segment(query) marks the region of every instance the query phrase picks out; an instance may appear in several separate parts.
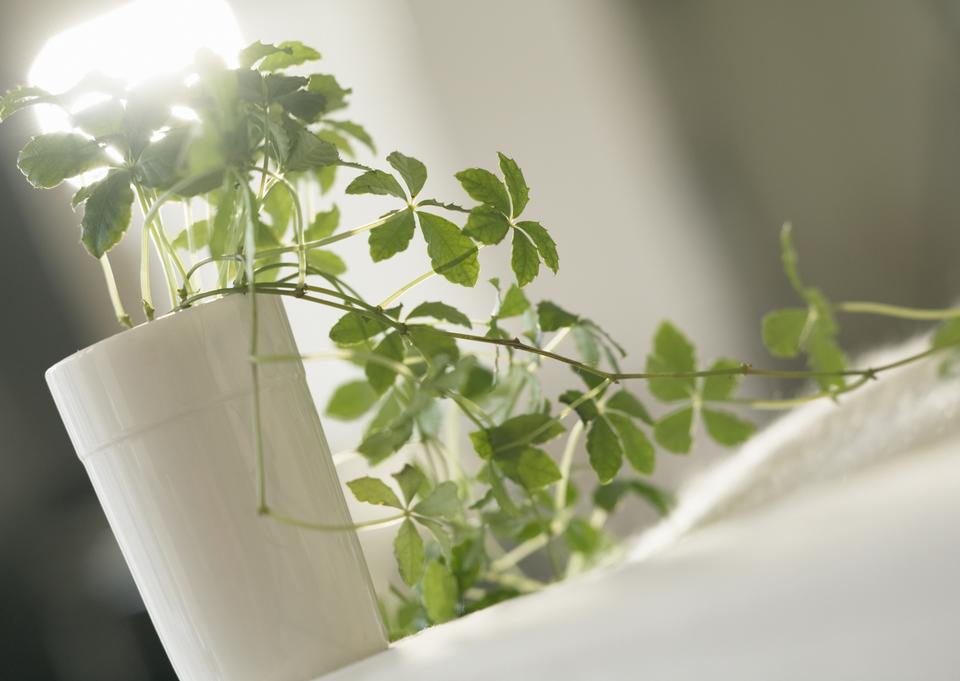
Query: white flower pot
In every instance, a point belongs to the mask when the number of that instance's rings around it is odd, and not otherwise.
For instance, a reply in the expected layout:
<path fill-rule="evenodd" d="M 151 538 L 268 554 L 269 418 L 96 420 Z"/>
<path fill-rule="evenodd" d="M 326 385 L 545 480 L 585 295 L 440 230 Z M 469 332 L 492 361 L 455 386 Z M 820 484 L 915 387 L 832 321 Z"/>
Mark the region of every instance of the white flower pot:
<path fill-rule="evenodd" d="M 48 383 L 71 439 L 85 467 L 158 632 L 181 681 L 306 681 L 386 648 L 385 634 L 365 562 L 355 532 L 320 532 L 291 526 L 257 514 L 257 477 L 252 420 L 252 382 L 249 360 L 250 298 L 236 295 L 169 316 L 111 337 L 60 362 L 47 372 Z M 279 514 L 318 523 L 338 525 L 351 523 L 341 486 L 299 361 L 263 364 L 260 371 L 267 502 Z M 260 354 L 289 354 L 298 352 L 279 296 L 258 296 Z"/>

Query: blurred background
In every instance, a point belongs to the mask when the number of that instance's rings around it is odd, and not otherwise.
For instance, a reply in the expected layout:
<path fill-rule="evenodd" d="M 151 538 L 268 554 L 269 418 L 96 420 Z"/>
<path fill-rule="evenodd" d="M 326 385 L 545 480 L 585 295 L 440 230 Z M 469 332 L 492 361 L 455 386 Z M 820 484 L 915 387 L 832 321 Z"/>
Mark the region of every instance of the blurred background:
<path fill-rule="evenodd" d="M 232 0 L 229 4 L 246 41 L 300 39 L 324 52 L 323 67 L 355 90 L 351 115 L 371 130 L 383 154 L 396 148 L 426 160 L 436 194 L 456 200 L 461 197 L 451 173 L 469 166 L 494 166 L 498 149 L 518 159 L 532 188 L 531 208 L 559 242 L 562 269 L 531 284 L 532 296 L 552 299 L 599 322 L 631 352 L 630 365 L 641 366 L 655 324 L 668 316 L 696 339 L 702 357 L 728 354 L 768 364 L 759 341 L 759 320 L 765 311 L 792 301 L 780 271 L 777 239 L 782 221 L 793 221 L 804 275 L 835 299 L 865 299 L 929 307 L 951 304 L 960 289 L 957 171 L 960 135 L 960 10 L 948 0 L 779 1 L 469 0 Z M 16 151 L 37 128 L 32 115 L 22 113 L 0 127 L 0 296 L 5 314 L 0 344 L 0 679 L 72 681 L 155 681 L 174 678 L 78 460 L 70 447 L 43 381 L 44 369 L 76 350 L 117 332 L 97 263 L 83 252 L 67 190 L 33 192 L 15 168 Z M 4 0 L 0 14 L 0 90 L 23 81 L 48 38 L 127 4 L 122 0 Z M 362 243 L 342 249 L 364 293 L 388 292 L 426 266 L 418 260 L 392 261 L 372 276 Z M 916 327 L 845 317 L 843 344 L 856 351 L 903 338 Z M 687 458 L 660 459 L 659 482 L 672 488 L 723 453 L 703 448 Z M 290 312 L 304 352 L 324 344 L 326 319 L 295 308 Z M 488 290 L 452 290 L 439 284 L 421 291 L 483 314 L 491 305 Z M 307 369 L 319 405 L 350 368 L 325 364 Z M 135 281 L 137 245 L 127 242 L 114 260 L 121 281 Z M 359 198 L 341 204 L 348 225 L 378 213 L 379 203 Z M 325 423 L 334 451 L 356 444 L 357 425 Z M 484 252 L 484 277 L 505 274 L 499 260 Z M 630 521 L 634 529 L 650 519 L 638 510 Z"/>

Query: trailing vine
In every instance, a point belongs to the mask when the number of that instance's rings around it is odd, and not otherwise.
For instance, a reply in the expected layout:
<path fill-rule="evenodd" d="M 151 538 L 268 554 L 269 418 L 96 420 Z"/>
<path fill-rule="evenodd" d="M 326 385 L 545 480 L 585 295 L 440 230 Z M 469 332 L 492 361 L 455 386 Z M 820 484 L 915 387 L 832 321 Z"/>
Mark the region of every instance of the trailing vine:
<path fill-rule="evenodd" d="M 471 204 L 466 206 L 427 194 L 428 170 L 419 159 L 394 150 L 379 168 L 360 163 L 360 147 L 375 155 L 374 141 L 362 126 L 341 116 L 350 92 L 328 73 L 291 74 L 321 57 L 314 49 L 292 40 L 275 46 L 257 42 L 243 50 L 234 69 L 209 53 L 200 53 L 191 69 L 133 88 L 93 75 L 63 94 L 22 86 L 0 98 L 0 121 L 27 106 L 59 106 L 70 114 L 74 130 L 36 136 L 22 149 L 17 164 L 34 187 L 53 188 L 72 178 L 79 183 L 72 206 L 82 208 L 81 243 L 102 266 L 111 305 L 121 326 L 134 324 L 122 302 L 108 255 L 128 231 L 136 203 L 142 214 L 140 292 L 142 320 L 152 321 L 158 309 L 149 267 L 159 261 L 170 311 L 176 311 L 229 295 L 247 295 L 251 311 L 250 353 L 255 405 L 250 421 L 258 459 L 257 510 L 271 520 L 326 532 L 394 525 L 399 582 L 381 597 L 392 639 L 571 576 L 617 554 L 618 542 L 604 527 L 626 497 L 637 497 L 664 515 L 673 497 L 650 481 L 659 453 L 687 454 L 700 430 L 720 445 L 735 446 L 750 437 L 755 426 L 740 415 L 744 408 L 785 409 L 814 400 L 839 398 L 890 371 L 960 345 L 960 310 L 921 310 L 868 302 L 834 302 L 801 278 L 789 226 L 782 231 L 782 263 L 799 305 L 767 314 L 760 329 L 765 345 L 775 358 L 804 358 L 807 370 L 765 369 L 729 357 L 702 364 L 690 339 L 669 321 L 659 325 L 642 371 L 623 369 L 626 351 L 594 321 L 548 300 L 531 301 L 524 288 L 544 271 L 559 272 L 559 253 L 548 229 L 529 214 L 530 190 L 519 164 L 500 152 L 495 169 L 468 168 L 455 175 Z M 398 459 L 390 480 L 365 476 L 346 483 L 358 501 L 395 510 L 386 518 L 345 526 L 325 524 L 322 518 L 293 518 L 271 505 L 265 477 L 259 372 L 266 363 L 340 359 L 356 366 L 357 378 L 337 387 L 325 411 L 333 419 L 369 418 L 357 451 L 372 464 Z M 850 368 L 838 339 L 840 314 L 870 314 L 941 323 L 928 350 L 879 366 Z M 337 351 L 302 355 L 268 355 L 259 353 L 257 298 L 266 295 L 287 297 L 338 310 L 341 315 L 328 334 Z M 332 247 L 346 239 L 365 236 L 374 263 L 408 250 L 418 231 L 425 243 L 429 269 L 375 304 L 346 281 L 347 264 Z M 445 301 L 407 302 L 409 292 L 433 276 L 467 288 L 481 283 L 479 249 L 508 249 L 514 281 L 486 280 L 494 303 L 487 318 L 476 320 Z M 332 195 L 342 173 L 351 174 L 342 196 L 375 195 L 385 201 L 381 218 L 344 230 Z M 812 386 L 805 395 L 784 400 L 753 400 L 736 396 L 742 378 L 803 380 Z M 551 399 L 545 394 L 538 373 L 546 360 L 570 368 L 570 388 Z M 185 227 L 172 235 L 160 214 L 162 206 L 182 204 Z M 641 379 L 663 409 L 651 410 L 627 384 Z M 470 457 L 462 452 L 458 428 L 469 423 Z M 315 193 L 325 202 L 320 210 L 311 207 Z M 561 350 L 572 341 L 576 357 Z M 201 285 L 207 272 L 216 284 Z"/>

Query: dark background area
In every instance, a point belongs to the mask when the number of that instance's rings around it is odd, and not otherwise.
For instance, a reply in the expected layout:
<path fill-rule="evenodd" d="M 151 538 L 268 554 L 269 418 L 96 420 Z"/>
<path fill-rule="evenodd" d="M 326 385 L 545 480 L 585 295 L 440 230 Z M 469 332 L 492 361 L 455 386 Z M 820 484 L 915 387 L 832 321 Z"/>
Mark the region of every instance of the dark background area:
<path fill-rule="evenodd" d="M 960 14 L 952 2 L 900 2 L 877 0 L 790 2 L 760 0 L 653 2 L 606 0 L 603 11 L 617 19 L 632 56 L 618 65 L 617 81 L 628 88 L 636 68 L 652 73 L 677 151 L 709 216 L 710 238 L 722 246 L 713 254 L 737 284 L 729 309 L 752 319 L 791 300 L 776 257 L 779 224 L 789 218 L 796 226 L 806 275 L 836 297 L 931 307 L 951 304 L 960 290 L 957 170 L 960 145 Z M 15 168 L 15 153 L 35 128 L 29 115 L 16 117 L 0 127 L 0 297 L 5 312 L 0 341 L 0 678 L 21 681 L 156 681 L 174 679 L 82 469 L 71 448 L 43 382 L 43 371 L 61 358 L 115 331 L 95 263 L 59 270 L 64 258 L 84 258 L 76 244 L 75 219 L 62 195 L 43 195 L 30 189 Z M 21 81 L 47 36 L 122 3 L 104 0 L 6 1 L 0 6 L 0 90 Z M 409 13 L 425 33 L 464 31 L 464 22 L 511 23 L 526 36 L 531 52 L 551 50 L 551 12 L 574 14 L 595 2 L 492 2 L 481 4 L 409 0 Z M 442 97 L 451 97 L 471 49 L 435 55 L 444 39 L 424 41 L 432 81 Z M 910 326 L 852 318 L 844 327 L 844 341 L 854 350 L 904 337 Z M 462 121 L 463 133 L 487 124 L 495 135 L 515 122 L 514 136 L 537 126 L 519 111 L 493 120 L 476 112 L 477 122 L 451 104 L 449 115 Z M 568 89 L 530 97 L 555 96 L 559 108 L 570 98 L 592 98 L 590 74 L 572 74 Z M 621 143 L 638 165 L 648 162 L 643 135 L 624 134 Z M 245 1 L 234 3 L 251 40 L 261 6 Z M 685 291 L 666 285 L 656 293 L 661 308 L 684 304 Z M 506 88 L 532 90 L 530 74 L 506 74 Z M 321 13 L 328 2 L 285 2 L 300 14 Z M 624 215 L 614 228 L 629 232 L 635 215 Z M 285 37 L 300 37 L 297 20 L 290 20 Z M 614 283 L 625 297 L 636 295 L 629 284 Z M 571 286 L 581 286 L 577 272 L 566 272 Z"/>

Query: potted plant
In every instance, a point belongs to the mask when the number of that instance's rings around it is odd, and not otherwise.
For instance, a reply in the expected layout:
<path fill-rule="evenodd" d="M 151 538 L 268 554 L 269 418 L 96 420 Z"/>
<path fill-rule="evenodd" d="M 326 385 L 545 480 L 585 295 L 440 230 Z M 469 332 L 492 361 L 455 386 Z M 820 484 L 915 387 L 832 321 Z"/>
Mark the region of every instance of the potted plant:
<path fill-rule="evenodd" d="M 32 185 L 50 189 L 73 177 L 81 183 L 72 204 L 82 210 L 81 243 L 102 265 L 110 300 L 125 331 L 60 362 L 47 372 L 51 391 L 180 678 L 306 680 L 383 648 L 387 641 L 542 587 L 617 556 L 619 543 L 603 526 L 625 496 L 639 496 L 663 514 L 672 496 L 651 483 L 658 449 L 686 455 L 700 427 L 721 445 L 737 445 L 754 431 L 736 408 L 784 408 L 815 399 L 836 399 L 882 373 L 960 344 L 960 312 L 916 310 L 870 303 L 834 303 L 800 279 L 789 228 L 783 229 L 783 265 L 802 305 L 772 312 L 763 320 L 763 340 L 776 357 L 806 356 L 809 370 L 762 369 L 724 357 L 702 367 L 690 340 L 670 322 L 659 326 L 643 372 L 623 371 L 624 351 L 598 324 L 551 301 L 531 302 L 523 289 L 545 268 L 557 273 L 560 257 L 548 230 L 528 215 L 529 189 L 519 164 L 501 152 L 496 171 L 472 167 L 455 175 L 472 205 L 433 198 L 423 162 L 395 150 L 379 168 L 356 161 L 357 145 L 375 149 L 363 127 L 342 117 L 349 93 L 331 74 L 291 74 L 320 58 L 314 49 L 292 40 L 275 46 L 256 42 L 242 51 L 235 69 L 202 52 L 187 71 L 129 89 L 93 75 L 65 94 L 18 87 L 0 99 L 0 119 L 33 105 L 61 106 L 69 112 L 76 130 L 32 138 L 20 153 L 19 166 Z M 357 378 L 337 388 L 326 410 L 331 418 L 371 417 L 357 450 L 371 465 L 389 464 L 407 444 L 418 443 L 418 453 L 387 476 L 362 475 L 346 483 L 357 501 L 386 509 L 386 516 L 352 522 L 303 374 L 301 355 L 285 318 L 284 297 L 335 309 L 342 315 L 329 331 L 336 357 L 356 366 Z M 928 350 L 881 367 L 849 368 L 838 341 L 838 312 L 946 320 Z M 373 262 L 384 261 L 409 248 L 418 231 L 427 247 L 428 271 L 374 304 L 345 280 L 346 264 L 334 251 L 339 240 L 366 237 Z M 515 282 L 489 281 L 495 302 L 491 315 L 478 321 L 445 301 L 407 304 L 409 291 L 431 276 L 465 287 L 482 281 L 478 250 L 507 248 Z M 120 300 L 108 253 L 127 234 L 135 204 L 142 210 L 140 299 L 143 324 L 135 325 Z M 356 537 L 356 529 L 392 525 L 399 580 L 377 603 Z M 368 224 L 343 230 L 331 194 L 339 173 L 351 173 L 344 195 L 380 195 L 387 212 Z M 736 398 L 739 381 L 745 377 L 813 380 L 813 392 L 787 401 Z M 540 385 L 538 370 L 545 360 L 571 368 L 571 388 L 551 399 Z M 162 265 L 169 314 L 159 316 L 149 270 L 152 258 Z M 645 379 L 651 395 L 668 409 L 656 416 L 625 383 Z M 171 233 L 160 207 L 183 204 L 184 228 Z M 472 455 L 462 454 L 456 427 L 467 422 Z M 315 188 L 327 202 L 317 211 L 303 197 Z M 566 338 L 574 342 L 576 358 L 559 351 Z M 193 219 L 196 206 L 206 207 L 206 218 Z"/>

